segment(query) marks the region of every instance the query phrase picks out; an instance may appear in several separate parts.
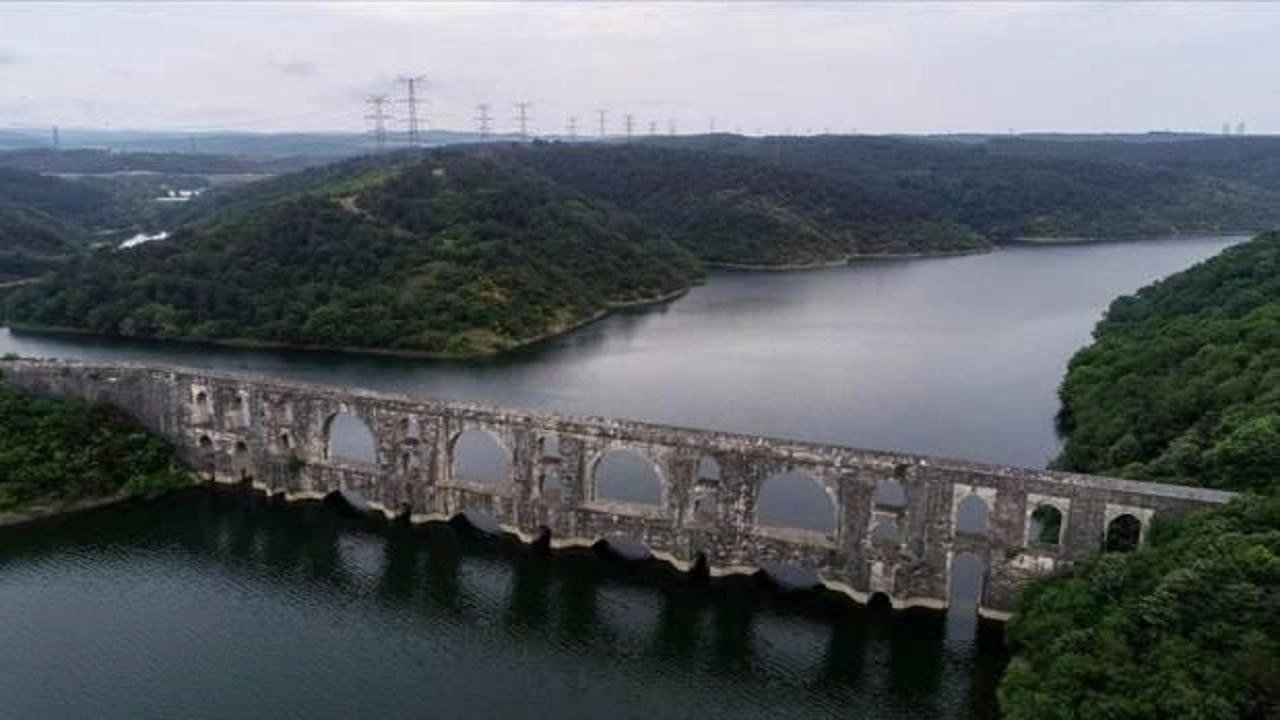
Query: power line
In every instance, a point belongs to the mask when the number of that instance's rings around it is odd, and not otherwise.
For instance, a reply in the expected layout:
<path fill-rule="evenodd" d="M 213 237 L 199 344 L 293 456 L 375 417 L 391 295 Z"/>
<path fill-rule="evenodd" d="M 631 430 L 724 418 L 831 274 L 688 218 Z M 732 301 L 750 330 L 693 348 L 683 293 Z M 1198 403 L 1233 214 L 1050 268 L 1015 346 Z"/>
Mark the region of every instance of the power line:
<path fill-rule="evenodd" d="M 419 128 L 417 87 L 418 83 L 425 83 L 425 76 L 421 75 L 414 76 L 400 76 L 397 81 L 407 86 L 407 95 L 404 101 L 408 108 L 408 141 L 411 146 L 416 146 L 420 144 Z"/>
<path fill-rule="evenodd" d="M 490 112 L 491 106 L 486 103 L 481 103 L 476 106 L 476 119 L 478 130 L 480 134 L 482 142 L 488 140 L 490 133 L 492 116 Z"/>
<path fill-rule="evenodd" d="M 604 138 L 607 134 L 607 110 L 603 109 L 597 110 L 599 125 L 599 137 Z"/>
<path fill-rule="evenodd" d="M 367 97 L 366 102 L 370 106 L 370 111 L 364 118 L 373 122 L 373 126 L 371 131 L 374 138 L 376 149 L 380 152 L 386 149 L 387 133 L 386 121 L 390 119 L 390 115 L 386 111 L 386 106 L 390 101 L 387 94 L 375 94 Z"/>
<path fill-rule="evenodd" d="M 517 115 L 516 118 L 519 124 L 520 132 L 520 136 L 522 140 L 527 140 L 529 136 L 527 131 L 528 115 L 528 110 L 533 104 L 525 100 L 515 103 Z"/>

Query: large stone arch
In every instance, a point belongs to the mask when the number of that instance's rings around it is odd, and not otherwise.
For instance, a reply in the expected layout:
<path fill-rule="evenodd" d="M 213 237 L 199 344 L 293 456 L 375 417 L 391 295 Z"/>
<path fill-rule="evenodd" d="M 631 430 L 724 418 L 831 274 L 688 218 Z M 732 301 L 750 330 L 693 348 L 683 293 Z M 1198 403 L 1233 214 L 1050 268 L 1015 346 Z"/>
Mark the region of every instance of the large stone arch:
<path fill-rule="evenodd" d="M 665 506 L 668 494 L 667 481 L 660 463 L 642 448 L 621 445 L 608 447 L 597 453 L 588 466 L 592 500 L 599 503 L 621 503 L 661 508 Z"/>
<path fill-rule="evenodd" d="M 987 535 L 991 530 L 991 520 L 994 513 L 997 496 L 997 489 L 991 487 L 956 484 L 952 489 L 951 525 L 955 535 Z"/>
<path fill-rule="evenodd" d="M 380 459 L 380 446 L 375 430 L 376 425 L 367 413 L 358 408 L 345 404 L 326 413 L 321 428 L 320 439 L 322 457 L 326 462 L 367 466 L 378 466 Z"/>
<path fill-rule="evenodd" d="M 468 425 L 460 428 L 448 438 L 446 460 L 448 476 L 453 483 L 505 487 L 514 483 L 514 454 L 503 438 L 502 433 L 484 425 Z"/>
<path fill-rule="evenodd" d="M 819 533 L 832 537 L 838 534 L 840 525 L 841 505 L 836 489 L 826 482 L 821 474 L 798 468 L 788 468 L 778 472 L 772 473 L 759 480 L 757 484 L 754 522 L 758 528 L 792 529 Z"/>

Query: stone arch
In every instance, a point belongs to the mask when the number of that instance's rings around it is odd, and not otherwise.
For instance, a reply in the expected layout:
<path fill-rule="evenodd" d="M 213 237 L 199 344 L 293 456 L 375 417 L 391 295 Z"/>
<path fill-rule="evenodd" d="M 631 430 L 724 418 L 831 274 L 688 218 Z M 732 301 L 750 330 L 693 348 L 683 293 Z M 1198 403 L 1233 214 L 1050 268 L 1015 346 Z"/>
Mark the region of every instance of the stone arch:
<path fill-rule="evenodd" d="M 662 476 L 656 464 L 647 456 L 635 450 L 627 449 L 614 449 L 606 452 L 596 462 L 593 469 L 594 500 L 661 506 L 664 496 L 664 485 Z"/>
<path fill-rule="evenodd" d="M 760 563 L 760 571 L 775 585 L 784 590 L 810 590 L 823 584 L 820 575 L 816 572 L 799 564 L 767 561 Z"/>
<path fill-rule="evenodd" d="M 899 478 L 878 478 L 872 500 L 873 508 L 902 509 L 907 505 L 905 489 Z"/>
<path fill-rule="evenodd" d="M 192 388 L 192 406 L 194 419 L 196 423 L 206 423 L 210 421 L 213 415 L 212 408 L 212 404 L 209 393 L 205 388 Z"/>
<path fill-rule="evenodd" d="M 251 465 L 249 448 L 247 443 L 243 440 L 238 440 L 234 443 L 233 450 L 233 469 L 238 480 L 245 481 L 251 479 Z"/>
<path fill-rule="evenodd" d="M 986 564 L 980 556 L 971 552 L 960 552 L 950 556 L 948 564 L 948 601 L 949 611 L 959 616 L 975 616 L 981 606 L 986 580 Z"/>
<path fill-rule="evenodd" d="M 278 437 L 280 449 L 287 452 L 292 449 L 293 445 L 292 439 L 288 431 L 282 431 Z"/>
<path fill-rule="evenodd" d="M 956 534 L 971 535 L 982 535 L 988 532 L 990 524 L 990 508 L 986 500 L 975 492 L 970 492 L 962 498 L 955 505 L 953 520 L 953 524 Z"/>
<path fill-rule="evenodd" d="M 701 480 L 719 482 L 721 478 L 721 467 L 717 459 L 711 455 L 703 455 L 699 460 L 696 479 Z"/>
<path fill-rule="evenodd" d="M 563 490 L 563 481 L 561 473 L 562 458 L 559 437 L 555 435 L 547 435 L 539 439 L 540 451 L 538 482 L 539 480 L 539 496 L 557 498 Z"/>
<path fill-rule="evenodd" d="M 1141 541 L 1142 535 L 1142 523 L 1140 519 L 1131 513 L 1122 513 L 1111 519 L 1107 525 L 1103 551 L 1110 552 L 1127 552 L 1137 549 Z"/>
<path fill-rule="evenodd" d="M 464 430 L 456 435 L 450 444 L 450 465 L 453 481 L 458 482 L 486 485 L 503 485 L 511 482 L 511 454 L 503 443 L 489 430 L 479 427 L 472 427 Z"/>
<path fill-rule="evenodd" d="M 872 544 L 887 546 L 895 546 L 901 544 L 901 530 L 897 518 L 891 515 L 882 515 L 873 519 L 873 523 L 870 534 Z"/>
<path fill-rule="evenodd" d="M 800 471 L 793 470 L 768 476 L 759 486 L 756 507 L 756 525 L 764 527 L 794 528 L 832 535 L 836 534 L 839 508 L 837 501 L 832 495 L 830 489 L 807 473 Z"/>
<path fill-rule="evenodd" d="M 1061 543 L 1064 518 L 1062 510 L 1052 503 L 1046 502 L 1041 502 L 1032 509 L 1027 526 L 1027 545 L 1057 545 Z"/>
<path fill-rule="evenodd" d="M 199 448 L 205 451 L 212 451 L 214 446 L 212 438 L 207 434 L 201 434 L 198 439 L 197 443 Z"/>
<path fill-rule="evenodd" d="M 249 405 L 247 399 L 243 393 L 237 390 L 232 395 L 228 412 L 230 421 L 235 425 L 239 427 L 248 427 L 250 424 L 250 414 Z"/>
<path fill-rule="evenodd" d="M 324 423 L 325 455 L 326 460 L 368 465 L 376 465 L 378 461 L 377 442 L 368 424 L 356 414 L 345 410 L 331 414 Z"/>

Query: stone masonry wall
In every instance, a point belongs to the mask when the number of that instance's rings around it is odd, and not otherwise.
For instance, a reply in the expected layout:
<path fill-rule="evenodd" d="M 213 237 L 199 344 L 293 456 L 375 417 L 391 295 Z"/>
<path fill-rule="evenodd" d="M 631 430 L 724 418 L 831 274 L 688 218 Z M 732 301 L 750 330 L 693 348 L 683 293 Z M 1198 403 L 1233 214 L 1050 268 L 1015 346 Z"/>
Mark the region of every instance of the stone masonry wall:
<path fill-rule="evenodd" d="M 382 512 L 423 521 L 479 511 L 527 541 L 548 533 L 554 547 L 620 537 L 642 541 L 654 555 L 687 570 L 702 556 L 712 573 L 753 572 L 764 566 L 797 566 L 816 573 L 822 584 L 864 601 L 881 592 L 896 606 L 947 607 L 952 563 L 962 552 L 974 555 L 985 570 L 979 611 L 992 617 L 1007 614 L 1023 582 L 1099 552 L 1111 521 L 1127 515 L 1138 521 L 1144 534 L 1155 514 L 1178 513 L 1230 500 L 1231 494 L 1209 490 L 985 464 L 599 418 L 579 418 L 162 367 L 88 365 L 26 360 L 0 363 L 5 381 L 34 391 L 74 395 L 119 406 L 172 443 L 180 456 L 209 480 L 251 482 L 270 493 L 317 498 L 338 490 L 357 493 Z M 836 524 L 832 533 L 761 526 L 756 511 L 762 485 L 769 477 L 788 472 L 802 472 L 823 488 L 835 507 Z M 592 469 L 608 453 L 625 448 L 653 462 L 663 486 L 658 506 L 597 500 Z M 510 474 L 494 483 L 475 484 L 453 476 L 453 448 L 459 435 L 472 427 L 488 431 L 508 452 Z M 352 463 L 329 457 L 329 423 L 339 412 L 357 416 L 367 425 L 376 441 L 376 464 Z M 1031 514 L 1040 506 L 1053 506 L 1063 517 L 1058 543 L 1042 543 L 1029 536 Z M 986 506 L 985 528 L 960 533 L 955 519 L 961 502 Z M 906 502 L 876 502 L 877 487 L 900 486 Z M 719 463 L 719 477 L 700 477 L 699 464 L 708 457 Z M 543 446 L 551 440 L 559 445 L 559 458 L 544 459 Z M 548 473 L 559 475 L 558 488 L 543 490 Z M 897 533 L 872 531 L 895 526 Z"/>

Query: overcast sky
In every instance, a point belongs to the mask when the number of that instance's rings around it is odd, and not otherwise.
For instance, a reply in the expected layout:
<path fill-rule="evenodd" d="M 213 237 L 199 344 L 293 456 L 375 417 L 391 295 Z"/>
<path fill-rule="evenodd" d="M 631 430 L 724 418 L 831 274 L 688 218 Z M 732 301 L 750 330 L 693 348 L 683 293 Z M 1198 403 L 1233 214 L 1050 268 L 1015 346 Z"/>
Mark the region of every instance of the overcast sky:
<path fill-rule="evenodd" d="M 958 4 L 494 4 L 125 4 L 0 4 L 0 128 L 19 126 L 274 130 L 363 129 L 364 98 L 371 93 L 400 93 L 394 78 L 404 72 L 427 75 L 428 127 L 472 128 L 477 103 L 491 103 L 497 129 L 513 128 L 513 102 L 530 100 L 533 129 L 543 133 L 562 132 L 568 117 L 577 114 L 580 129 L 595 129 L 597 108 L 609 109 L 610 132 L 620 132 L 623 114 L 634 114 L 637 133 L 674 119 L 680 131 L 705 131 L 714 117 L 718 129 L 751 132 L 850 131 L 870 132 L 1219 130 L 1223 122 L 1247 122 L 1250 132 L 1280 132 L 1280 4 Z"/>

